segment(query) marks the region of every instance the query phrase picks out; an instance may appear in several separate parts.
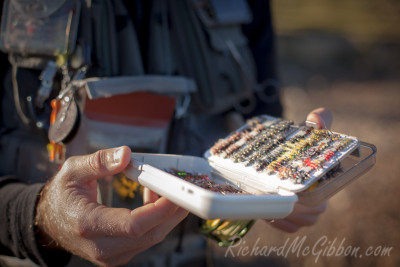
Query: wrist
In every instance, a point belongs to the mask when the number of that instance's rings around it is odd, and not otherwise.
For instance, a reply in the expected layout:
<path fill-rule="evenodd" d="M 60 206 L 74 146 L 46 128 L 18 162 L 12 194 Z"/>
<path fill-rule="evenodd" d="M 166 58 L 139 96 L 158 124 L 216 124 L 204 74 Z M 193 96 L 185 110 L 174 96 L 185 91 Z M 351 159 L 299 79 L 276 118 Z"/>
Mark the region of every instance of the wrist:
<path fill-rule="evenodd" d="M 48 223 L 48 209 L 49 211 L 48 201 L 45 197 L 47 190 L 49 184 L 46 184 L 40 193 L 36 209 L 36 213 L 34 223 L 36 240 L 38 244 L 47 249 L 61 249 L 58 243 L 51 235 L 51 230 Z"/>

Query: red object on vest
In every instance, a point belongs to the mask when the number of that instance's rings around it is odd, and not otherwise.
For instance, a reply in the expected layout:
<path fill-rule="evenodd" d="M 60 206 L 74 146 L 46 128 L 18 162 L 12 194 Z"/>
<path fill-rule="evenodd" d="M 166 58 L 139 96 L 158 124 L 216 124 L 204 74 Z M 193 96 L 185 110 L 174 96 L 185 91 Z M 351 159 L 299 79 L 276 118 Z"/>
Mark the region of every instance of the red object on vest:
<path fill-rule="evenodd" d="M 174 113 L 176 99 L 173 97 L 145 92 L 135 92 L 133 93 L 117 95 L 109 97 L 94 99 L 87 99 L 86 102 L 84 112 L 87 117 L 92 120 L 113 123 L 138 126 L 162 128 L 167 126 L 171 120 Z"/>

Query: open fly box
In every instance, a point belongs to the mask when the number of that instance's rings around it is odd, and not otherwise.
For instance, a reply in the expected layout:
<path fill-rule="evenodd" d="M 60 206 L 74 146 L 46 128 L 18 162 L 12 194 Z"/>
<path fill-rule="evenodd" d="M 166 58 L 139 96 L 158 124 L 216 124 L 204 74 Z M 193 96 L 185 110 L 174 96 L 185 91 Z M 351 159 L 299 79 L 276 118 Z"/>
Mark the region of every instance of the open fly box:
<path fill-rule="evenodd" d="M 292 212 L 295 201 L 311 206 L 317 205 L 332 196 L 349 183 L 370 169 L 375 163 L 376 147 L 352 137 L 326 130 L 317 130 L 310 126 L 295 126 L 291 122 L 267 116 L 260 116 L 252 119 L 225 138 L 217 141 L 214 146 L 205 152 L 204 158 L 189 156 L 139 153 L 132 153 L 132 164 L 124 171 L 127 177 L 138 182 L 160 195 L 165 197 L 203 219 L 256 219 L 260 218 L 269 219 L 283 218 Z"/>

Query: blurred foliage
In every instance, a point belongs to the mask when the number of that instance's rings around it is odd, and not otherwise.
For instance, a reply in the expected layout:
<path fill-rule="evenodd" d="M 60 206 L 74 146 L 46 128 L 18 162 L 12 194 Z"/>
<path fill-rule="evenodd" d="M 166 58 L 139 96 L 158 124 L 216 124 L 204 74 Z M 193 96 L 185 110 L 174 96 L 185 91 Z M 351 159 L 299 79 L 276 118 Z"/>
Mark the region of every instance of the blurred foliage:
<path fill-rule="evenodd" d="M 299 1 L 293 0 L 276 0 L 272 2 L 275 27 L 278 34 L 293 34 L 299 31 L 325 31 L 343 35 L 354 43 L 390 42 L 400 43 L 400 1 L 396 0 L 306 0 Z"/>

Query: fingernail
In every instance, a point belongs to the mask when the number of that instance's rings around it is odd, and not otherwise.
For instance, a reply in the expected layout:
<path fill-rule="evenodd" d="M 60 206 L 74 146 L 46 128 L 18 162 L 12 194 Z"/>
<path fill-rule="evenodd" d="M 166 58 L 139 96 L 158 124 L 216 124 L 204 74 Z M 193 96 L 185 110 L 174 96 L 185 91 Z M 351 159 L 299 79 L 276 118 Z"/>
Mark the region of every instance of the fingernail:
<path fill-rule="evenodd" d="M 122 161 L 123 151 L 123 147 L 120 147 L 118 148 L 114 151 L 113 157 L 114 159 L 114 164 L 118 164 Z"/>

